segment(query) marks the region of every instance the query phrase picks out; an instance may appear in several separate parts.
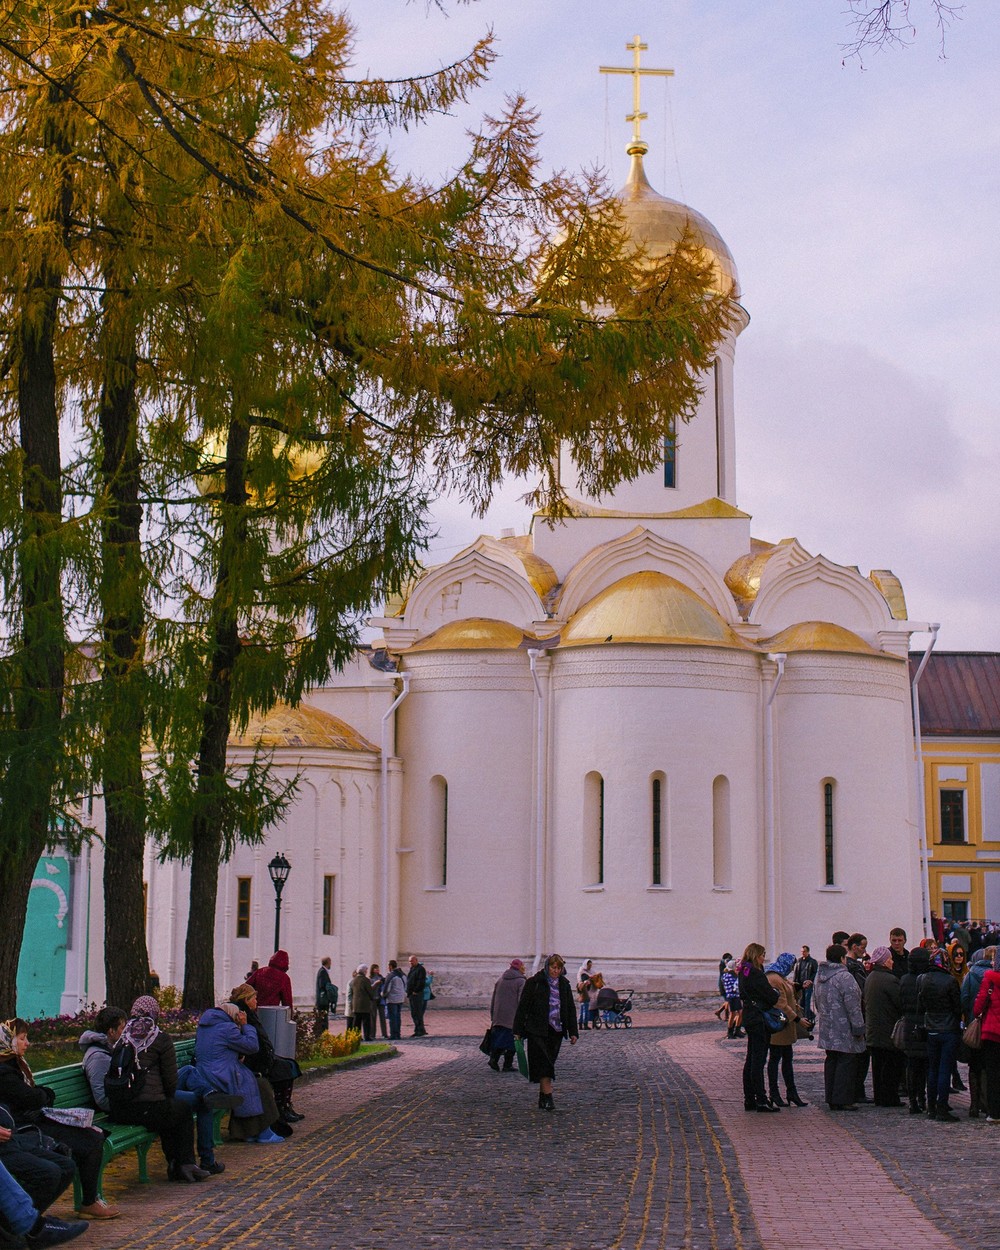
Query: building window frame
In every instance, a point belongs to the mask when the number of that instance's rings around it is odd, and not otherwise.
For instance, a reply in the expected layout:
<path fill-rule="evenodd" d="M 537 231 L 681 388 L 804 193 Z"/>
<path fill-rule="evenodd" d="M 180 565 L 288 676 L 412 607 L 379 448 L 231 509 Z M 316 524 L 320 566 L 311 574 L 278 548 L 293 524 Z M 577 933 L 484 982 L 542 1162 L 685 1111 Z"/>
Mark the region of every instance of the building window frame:
<path fill-rule="evenodd" d="M 335 932 L 336 875 L 332 874 L 325 874 L 323 878 L 322 919 L 322 936 L 332 936 Z"/>
<path fill-rule="evenodd" d="M 956 846 L 968 845 L 967 792 L 967 788 L 950 785 L 939 787 L 938 795 L 939 841 L 941 845 Z"/>
<path fill-rule="evenodd" d="M 236 939 L 250 938 L 252 894 L 252 876 L 238 876 L 237 881 L 236 922 Z"/>
<path fill-rule="evenodd" d="M 583 870 L 585 887 L 604 887 L 606 864 L 605 844 L 606 828 L 605 813 L 606 791 L 604 778 L 599 772 L 591 771 L 586 774 L 584 781 L 583 828 L 584 859 Z"/>
<path fill-rule="evenodd" d="M 826 778 L 822 784 L 823 806 L 823 882 L 825 888 L 835 887 L 837 883 L 836 876 L 836 858 L 835 797 L 836 783 L 832 778 Z"/>

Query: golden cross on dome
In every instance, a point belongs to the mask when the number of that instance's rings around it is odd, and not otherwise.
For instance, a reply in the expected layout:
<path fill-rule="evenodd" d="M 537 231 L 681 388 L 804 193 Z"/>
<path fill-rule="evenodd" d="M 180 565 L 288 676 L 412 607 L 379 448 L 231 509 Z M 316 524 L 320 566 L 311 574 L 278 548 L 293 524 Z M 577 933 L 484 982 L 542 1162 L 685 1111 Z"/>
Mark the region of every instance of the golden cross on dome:
<path fill-rule="evenodd" d="M 634 52 L 632 68 L 600 66 L 599 71 L 603 74 L 628 74 L 633 76 L 633 112 L 625 117 L 633 123 L 633 136 L 628 150 L 630 154 L 636 153 L 643 154 L 648 150 L 648 145 L 641 139 L 640 122 L 647 118 L 647 114 L 640 111 L 640 85 L 641 75 L 668 77 L 674 75 L 674 70 L 642 67 L 640 63 L 640 53 L 648 49 L 648 45 L 641 41 L 640 36 L 636 35 L 631 43 L 626 45 L 627 50 Z"/>

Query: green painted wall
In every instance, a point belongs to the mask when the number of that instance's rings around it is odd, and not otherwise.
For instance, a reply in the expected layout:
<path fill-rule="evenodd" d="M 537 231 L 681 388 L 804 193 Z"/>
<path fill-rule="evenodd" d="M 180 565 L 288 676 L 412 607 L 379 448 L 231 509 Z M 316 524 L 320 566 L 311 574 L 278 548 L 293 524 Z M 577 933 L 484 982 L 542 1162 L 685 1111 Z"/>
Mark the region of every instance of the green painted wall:
<path fill-rule="evenodd" d="M 71 879 L 69 860 L 61 856 L 42 857 L 37 866 L 30 891 L 24 939 L 22 944 L 17 975 L 17 1013 L 27 1019 L 58 1015 L 66 976 L 66 955 L 70 934 Z"/>

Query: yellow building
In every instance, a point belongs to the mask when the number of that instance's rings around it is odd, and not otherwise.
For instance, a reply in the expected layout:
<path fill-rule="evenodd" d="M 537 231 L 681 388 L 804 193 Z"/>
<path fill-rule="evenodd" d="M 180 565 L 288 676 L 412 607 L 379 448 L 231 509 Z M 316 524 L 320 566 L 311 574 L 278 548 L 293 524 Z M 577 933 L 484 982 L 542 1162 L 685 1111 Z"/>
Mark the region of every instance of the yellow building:
<path fill-rule="evenodd" d="M 919 694 L 925 794 L 930 906 L 934 914 L 958 920 L 1000 920 L 1000 654 L 980 652 L 933 653 L 919 683 Z M 921 657 L 911 655 L 911 666 L 915 668 Z"/>

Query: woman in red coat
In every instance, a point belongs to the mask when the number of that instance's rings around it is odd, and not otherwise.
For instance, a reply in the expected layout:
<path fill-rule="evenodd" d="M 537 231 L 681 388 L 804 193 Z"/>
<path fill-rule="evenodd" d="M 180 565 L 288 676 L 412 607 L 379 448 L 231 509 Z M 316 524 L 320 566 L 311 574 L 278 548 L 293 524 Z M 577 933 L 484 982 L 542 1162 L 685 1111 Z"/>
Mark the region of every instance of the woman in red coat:
<path fill-rule="evenodd" d="M 1000 947 L 994 957 L 994 969 L 985 973 L 973 1007 L 973 1016 L 982 1017 L 982 1056 L 983 1074 L 986 1079 L 988 1122 L 1000 1122 L 1000 971 L 996 971 L 1000 954 Z"/>
<path fill-rule="evenodd" d="M 251 974 L 247 983 L 253 986 L 257 992 L 258 1006 L 293 1006 L 291 981 L 288 976 L 289 960 L 287 952 L 278 949 L 270 959 L 266 968 L 260 969 Z"/>

